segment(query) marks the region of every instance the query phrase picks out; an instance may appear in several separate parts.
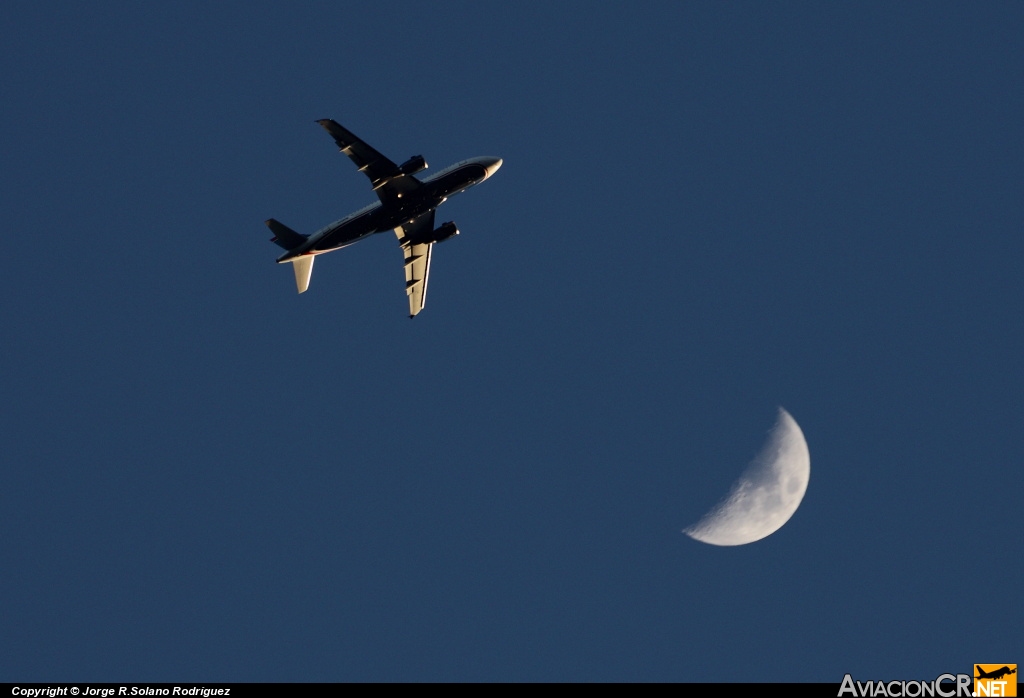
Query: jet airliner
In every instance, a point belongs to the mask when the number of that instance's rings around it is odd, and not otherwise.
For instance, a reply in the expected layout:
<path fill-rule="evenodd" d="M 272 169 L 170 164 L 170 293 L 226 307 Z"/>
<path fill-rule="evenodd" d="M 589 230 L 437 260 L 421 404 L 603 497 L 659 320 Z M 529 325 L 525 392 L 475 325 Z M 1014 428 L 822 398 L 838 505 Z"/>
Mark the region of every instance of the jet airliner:
<path fill-rule="evenodd" d="M 317 122 L 331 135 L 339 148 L 369 179 L 379 201 L 336 221 L 309 235 L 300 234 L 274 219 L 265 222 L 275 236 L 270 240 L 286 250 L 276 262 L 292 264 L 299 294 L 308 290 L 314 260 L 317 255 L 345 247 L 377 233 L 394 230 L 403 253 L 410 319 L 424 308 L 433 245 L 460 234 L 452 221 L 434 227 L 435 209 L 449 197 L 490 178 L 503 163 L 499 157 L 476 157 L 456 163 L 430 176 L 418 180 L 414 175 L 428 167 L 422 155 L 415 155 L 400 165 L 394 163 L 334 120 L 324 119 Z"/>

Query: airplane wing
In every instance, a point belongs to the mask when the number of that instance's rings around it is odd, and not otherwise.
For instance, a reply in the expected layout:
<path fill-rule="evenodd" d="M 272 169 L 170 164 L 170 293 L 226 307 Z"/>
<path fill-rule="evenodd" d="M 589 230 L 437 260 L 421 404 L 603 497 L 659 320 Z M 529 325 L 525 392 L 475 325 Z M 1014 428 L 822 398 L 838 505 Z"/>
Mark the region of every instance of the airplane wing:
<path fill-rule="evenodd" d="M 397 165 L 350 131 L 331 119 L 323 119 L 316 122 L 330 134 L 341 151 L 350 158 L 360 171 L 367 175 L 375 192 L 385 205 L 394 203 L 404 195 L 415 191 L 421 187 L 422 183 L 412 175 L 404 174 Z"/>
<path fill-rule="evenodd" d="M 433 243 L 418 243 L 412 242 L 429 232 L 433 231 L 435 211 L 431 210 L 409 223 L 394 229 L 403 250 L 406 285 L 406 290 L 409 300 L 410 319 L 419 313 L 424 306 L 425 302 L 431 255 Z"/>

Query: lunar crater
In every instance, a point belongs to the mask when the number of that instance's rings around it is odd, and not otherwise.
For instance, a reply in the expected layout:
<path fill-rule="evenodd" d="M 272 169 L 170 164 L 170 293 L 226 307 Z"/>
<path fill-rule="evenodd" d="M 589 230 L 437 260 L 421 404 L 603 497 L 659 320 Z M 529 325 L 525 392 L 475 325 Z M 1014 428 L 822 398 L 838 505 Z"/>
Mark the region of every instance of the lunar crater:
<path fill-rule="evenodd" d="M 683 531 L 693 539 L 714 545 L 733 546 L 754 542 L 774 533 L 792 517 L 805 495 L 810 476 L 810 460 L 808 447 L 800 427 L 786 410 L 779 408 L 779 416 L 763 448 L 736 482 L 725 499 L 713 508 L 695 524 Z"/>

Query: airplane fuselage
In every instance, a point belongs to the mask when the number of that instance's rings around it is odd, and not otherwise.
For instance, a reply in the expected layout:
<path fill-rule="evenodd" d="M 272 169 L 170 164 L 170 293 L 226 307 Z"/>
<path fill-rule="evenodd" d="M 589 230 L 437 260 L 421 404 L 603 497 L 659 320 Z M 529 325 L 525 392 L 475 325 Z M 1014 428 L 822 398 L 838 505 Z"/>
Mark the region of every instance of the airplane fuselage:
<path fill-rule="evenodd" d="M 462 161 L 422 179 L 423 189 L 403 199 L 402 195 L 387 204 L 377 202 L 328 225 L 312 234 L 302 245 L 288 251 L 277 259 L 278 263 L 288 262 L 299 256 L 320 254 L 345 247 L 377 233 L 390 231 L 441 205 L 448 198 L 488 178 L 502 164 L 499 158 L 480 157 Z"/>
<path fill-rule="evenodd" d="M 265 219 L 265 225 L 275 234 L 271 241 L 285 250 L 277 263 L 291 263 L 298 293 L 307 292 L 316 255 L 339 249 L 381 232 L 394 231 L 402 253 L 405 290 L 409 306 L 409 318 L 414 317 L 424 308 L 434 245 L 457 236 L 460 232 L 452 220 L 435 227 L 436 209 L 450 197 L 489 178 L 502 166 L 502 159 L 497 157 L 478 157 L 464 160 L 422 179 L 416 176 L 428 167 L 423 155 L 415 155 L 400 164 L 395 163 L 333 119 L 321 119 L 316 122 L 329 134 L 338 148 L 368 179 L 379 201 L 328 225 L 310 235 L 301 234 L 273 218 Z"/>

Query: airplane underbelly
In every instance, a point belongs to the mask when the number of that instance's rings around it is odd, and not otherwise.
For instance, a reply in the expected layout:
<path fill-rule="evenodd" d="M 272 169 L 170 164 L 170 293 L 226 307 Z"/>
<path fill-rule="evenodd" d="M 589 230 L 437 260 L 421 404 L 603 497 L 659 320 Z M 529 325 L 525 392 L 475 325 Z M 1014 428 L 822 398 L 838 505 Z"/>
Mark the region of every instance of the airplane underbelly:
<path fill-rule="evenodd" d="M 349 245 L 380 231 L 377 224 L 376 217 L 364 216 L 341 225 L 337 228 L 326 232 L 312 247 L 313 251 L 322 252 L 332 250 Z"/>
<path fill-rule="evenodd" d="M 438 197 L 446 197 L 459 192 L 483 179 L 487 175 L 484 167 L 475 163 L 466 165 L 432 182 L 433 194 Z"/>

